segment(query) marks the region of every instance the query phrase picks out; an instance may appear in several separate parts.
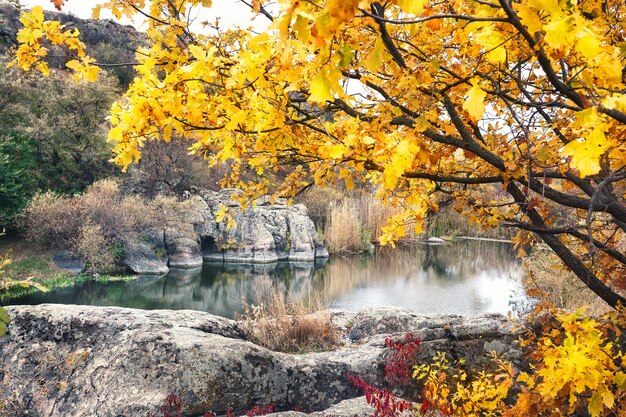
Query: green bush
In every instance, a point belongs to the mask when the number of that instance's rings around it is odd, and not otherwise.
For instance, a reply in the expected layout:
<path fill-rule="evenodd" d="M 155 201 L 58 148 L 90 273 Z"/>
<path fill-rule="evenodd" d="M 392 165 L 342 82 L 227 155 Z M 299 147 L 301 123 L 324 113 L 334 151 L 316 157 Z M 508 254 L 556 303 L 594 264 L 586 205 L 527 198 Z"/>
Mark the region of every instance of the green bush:
<path fill-rule="evenodd" d="M 106 140 L 106 118 L 111 104 L 118 94 L 118 87 L 112 78 L 104 75 L 98 83 L 74 83 L 68 75 L 61 72 L 53 72 L 50 77 L 36 77 L 6 67 L 6 61 L 0 60 L 0 169 L 0 227 L 8 225 L 15 217 L 37 190 L 50 190 L 60 193 L 72 194 L 82 191 L 96 180 L 116 174 L 119 170 L 109 162 L 111 155 L 111 146 Z"/>
<path fill-rule="evenodd" d="M 34 194 L 37 188 L 36 167 L 36 158 L 34 144 L 25 137 L 17 135 L 0 135 L 0 208 L 0 228 L 7 226 L 23 209 Z"/>

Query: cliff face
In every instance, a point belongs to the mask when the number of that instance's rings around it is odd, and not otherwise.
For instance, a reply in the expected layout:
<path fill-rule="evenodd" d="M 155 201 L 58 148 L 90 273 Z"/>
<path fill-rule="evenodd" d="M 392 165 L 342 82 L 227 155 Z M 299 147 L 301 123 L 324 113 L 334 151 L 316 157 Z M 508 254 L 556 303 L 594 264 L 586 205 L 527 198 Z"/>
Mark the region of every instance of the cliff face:
<path fill-rule="evenodd" d="M 77 28 L 81 35 L 81 40 L 86 43 L 88 54 L 96 58 L 100 63 L 109 64 L 129 63 L 134 62 L 134 50 L 145 41 L 145 36 L 130 25 L 122 25 L 110 20 L 81 19 L 74 16 L 62 13 L 46 11 L 44 16 L 48 20 L 58 20 L 69 28 Z M 11 48 L 17 45 L 16 36 L 22 26 L 19 20 L 20 10 L 13 5 L 0 3 L 0 54 L 9 54 Z M 57 48 L 51 47 L 47 62 L 51 67 L 63 69 L 70 58 L 65 52 Z M 135 75 L 132 66 L 127 67 L 117 67 L 110 70 L 118 79 L 122 86 L 127 86 Z"/>

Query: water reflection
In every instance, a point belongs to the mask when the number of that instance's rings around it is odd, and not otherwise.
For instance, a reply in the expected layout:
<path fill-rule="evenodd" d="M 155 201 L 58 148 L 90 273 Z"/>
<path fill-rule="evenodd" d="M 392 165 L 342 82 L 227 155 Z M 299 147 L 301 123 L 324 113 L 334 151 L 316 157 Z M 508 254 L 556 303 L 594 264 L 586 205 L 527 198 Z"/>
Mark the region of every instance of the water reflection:
<path fill-rule="evenodd" d="M 450 245 L 413 247 L 394 250 L 379 250 L 370 257 L 334 257 L 324 265 L 308 263 L 282 263 L 267 265 L 242 265 L 206 264 L 201 268 L 189 270 L 174 270 L 162 277 L 143 276 L 132 282 L 114 282 L 106 284 L 91 282 L 76 287 L 27 296 L 13 301 L 14 304 L 58 303 L 120 306 L 148 309 L 195 309 L 229 317 L 242 310 L 242 297 L 249 303 L 257 303 L 259 295 L 272 288 L 282 291 L 288 300 L 295 300 L 314 295 L 328 301 L 332 307 L 356 310 L 366 306 L 391 305 L 408 307 L 421 313 L 450 313 L 473 315 L 485 312 L 508 312 L 510 296 L 520 293 L 518 270 L 510 245 L 490 242 L 458 242 Z"/>

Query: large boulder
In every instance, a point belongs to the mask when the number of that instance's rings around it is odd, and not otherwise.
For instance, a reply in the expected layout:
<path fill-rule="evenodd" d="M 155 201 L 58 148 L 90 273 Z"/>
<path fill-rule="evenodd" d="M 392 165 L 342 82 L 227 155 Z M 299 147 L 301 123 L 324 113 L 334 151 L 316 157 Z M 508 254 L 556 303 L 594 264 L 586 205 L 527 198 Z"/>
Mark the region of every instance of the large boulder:
<path fill-rule="evenodd" d="M 288 205 L 283 199 L 271 205 L 268 198 L 258 200 L 254 206 L 242 210 L 240 205 L 233 197 L 239 190 L 225 189 L 218 192 L 204 191 L 192 197 L 184 223 L 145 230 L 140 236 L 137 244 L 129 246 L 125 253 L 124 263 L 135 273 L 164 273 L 166 265 L 172 268 L 196 268 L 202 266 L 203 261 L 227 263 L 269 264 L 282 260 L 304 262 L 310 262 L 328 258 L 328 252 L 304 206 L 300 204 Z M 227 222 L 216 221 L 217 212 L 225 207 L 228 208 L 238 226 L 229 229 Z"/>
<path fill-rule="evenodd" d="M 80 274 L 84 272 L 86 267 L 86 263 L 74 255 L 68 250 L 62 250 L 53 256 L 52 260 L 56 267 L 71 273 L 76 274 Z"/>
<path fill-rule="evenodd" d="M 204 259 L 210 261 L 256 263 L 271 263 L 279 260 L 300 261 L 313 261 L 317 258 L 327 258 L 328 253 L 317 233 L 314 225 L 308 214 L 305 206 L 300 204 L 288 205 L 282 199 L 271 205 L 268 199 L 260 199 L 254 206 L 243 210 L 233 197 L 237 190 L 226 189 L 218 192 L 206 191 L 201 193 L 200 197 L 204 203 L 204 222 L 196 227 L 201 240 Z M 224 207 L 228 208 L 236 223 L 236 228 L 228 228 L 226 222 L 216 222 L 216 213 Z"/>
<path fill-rule="evenodd" d="M 357 342 L 331 351 L 296 355 L 274 352 L 250 342 L 245 331 L 234 321 L 197 311 L 147 311 L 110 307 L 41 305 L 7 307 L 11 320 L 7 336 L 0 338 L 0 402 L 7 404 L 7 415 L 56 416 L 144 416 L 157 410 L 173 392 L 183 399 L 184 415 L 200 415 L 210 410 L 222 415 L 229 407 L 241 412 L 255 405 L 274 403 L 279 411 L 297 409 L 309 412 L 328 410 L 344 415 L 360 414 L 367 409 L 362 400 L 340 403 L 363 394 L 347 384 L 346 373 L 356 375 L 375 385 L 383 384 L 383 370 L 387 353 L 385 346 L 385 337 L 399 338 L 405 333 L 404 325 L 424 337 L 422 345 L 428 348 L 438 346 L 462 355 L 466 352 L 479 355 L 498 340 L 503 340 L 503 346 L 512 346 L 505 318 L 490 316 L 467 324 L 461 319 L 448 316 L 419 316 L 399 311 L 406 319 L 398 326 L 392 325 L 389 311 L 378 313 L 373 309 L 363 314 L 335 312 L 338 324 L 358 329 L 362 338 Z M 389 334 L 378 333 L 397 330 L 401 332 Z"/>
<path fill-rule="evenodd" d="M 136 243 L 125 248 L 124 255 L 124 263 L 126 267 L 136 274 L 145 275 L 159 275 L 167 273 L 169 270 L 166 259 L 160 256 L 158 256 L 152 246 L 144 243 Z"/>

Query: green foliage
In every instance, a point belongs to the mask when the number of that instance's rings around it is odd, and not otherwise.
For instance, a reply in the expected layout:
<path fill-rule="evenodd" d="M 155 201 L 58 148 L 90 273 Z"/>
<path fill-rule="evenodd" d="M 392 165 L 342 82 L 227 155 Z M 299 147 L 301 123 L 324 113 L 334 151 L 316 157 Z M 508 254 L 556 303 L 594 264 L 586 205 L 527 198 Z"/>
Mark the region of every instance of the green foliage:
<path fill-rule="evenodd" d="M 17 260 L 13 260 L 6 268 L 6 270 L 12 274 L 20 276 L 38 274 L 44 274 L 51 273 L 52 270 L 49 264 L 46 260 L 32 257 L 29 257 Z"/>
<path fill-rule="evenodd" d="M 0 206 L 2 209 L 0 212 L 0 225 L 6 225 L 25 207 L 28 201 L 36 191 L 37 181 L 35 176 L 36 162 L 35 148 L 34 143 L 23 136 L 18 134 L 10 135 L 5 135 L 0 136 Z"/>
<path fill-rule="evenodd" d="M 108 110 L 118 91 L 115 81 L 105 76 L 97 84 L 75 83 L 62 73 L 54 73 L 48 78 L 35 77 L 6 68 L 4 62 L 0 58 L 0 133 L 0 205 L 3 209 L 0 215 L 0 226 L 9 224 L 39 189 L 71 194 L 82 191 L 95 180 L 115 174 L 117 170 L 109 161 L 111 154 L 111 147 L 106 141 L 105 121 Z"/>

